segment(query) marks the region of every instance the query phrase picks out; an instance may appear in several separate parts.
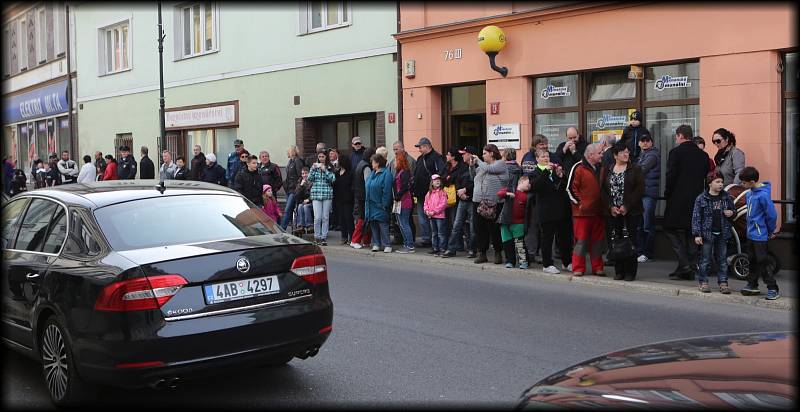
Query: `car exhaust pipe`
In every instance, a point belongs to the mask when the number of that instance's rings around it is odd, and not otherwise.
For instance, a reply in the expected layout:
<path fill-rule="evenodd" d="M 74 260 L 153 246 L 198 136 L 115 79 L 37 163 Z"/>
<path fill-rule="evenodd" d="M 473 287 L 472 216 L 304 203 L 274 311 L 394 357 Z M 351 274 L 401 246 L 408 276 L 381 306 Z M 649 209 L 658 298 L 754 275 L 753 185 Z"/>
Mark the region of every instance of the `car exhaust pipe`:
<path fill-rule="evenodd" d="M 309 357 L 313 357 L 318 353 L 319 349 L 319 347 L 318 346 L 314 346 L 309 350 L 308 355 Z"/>

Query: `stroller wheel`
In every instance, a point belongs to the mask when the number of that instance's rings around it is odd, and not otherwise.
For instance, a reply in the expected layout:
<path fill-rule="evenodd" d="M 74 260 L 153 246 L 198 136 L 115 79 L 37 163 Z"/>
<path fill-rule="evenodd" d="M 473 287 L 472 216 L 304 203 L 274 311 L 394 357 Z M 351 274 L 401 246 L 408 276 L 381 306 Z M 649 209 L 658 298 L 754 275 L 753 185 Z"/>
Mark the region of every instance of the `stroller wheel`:
<path fill-rule="evenodd" d="M 739 253 L 729 257 L 728 267 L 729 277 L 735 278 L 741 280 L 747 280 L 749 272 L 749 259 L 747 255 L 743 253 Z"/>

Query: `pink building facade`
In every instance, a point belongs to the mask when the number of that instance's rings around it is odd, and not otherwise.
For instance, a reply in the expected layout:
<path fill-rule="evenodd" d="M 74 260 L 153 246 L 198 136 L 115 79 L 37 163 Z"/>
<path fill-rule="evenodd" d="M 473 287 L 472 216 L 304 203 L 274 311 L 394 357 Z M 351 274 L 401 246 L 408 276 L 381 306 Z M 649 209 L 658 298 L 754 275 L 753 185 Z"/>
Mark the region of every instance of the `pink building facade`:
<path fill-rule="evenodd" d="M 439 153 L 451 147 L 497 142 L 520 150 L 519 159 L 530 147 L 532 134 L 541 133 L 548 137 L 552 151 L 562 141 L 567 127 L 576 126 L 589 141 L 605 133 L 621 134 L 631 111 L 640 109 L 662 155 L 662 195 L 667 154 L 674 145 L 674 130 L 680 124 L 689 124 L 706 142 L 710 157 L 718 151 L 711 141 L 713 130 L 723 127 L 735 132 L 738 147 L 746 153 L 747 163 L 760 169 L 762 178 L 773 183 L 773 199 L 795 199 L 797 115 L 796 92 L 797 72 L 796 11 L 790 3 L 746 4 L 593 3 L 580 5 L 517 2 L 452 4 L 419 2 L 400 4 L 400 62 L 402 66 L 402 137 L 408 151 L 417 153 L 413 146 L 422 135 L 430 138 Z M 478 32 L 487 25 L 499 26 L 506 34 L 507 44 L 497 57 L 497 65 L 509 68 L 506 78 L 490 68 L 488 58 L 477 46 Z M 782 222 L 793 228 L 792 207 L 780 208 Z M 642 79 L 629 79 L 629 71 L 641 68 Z"/>

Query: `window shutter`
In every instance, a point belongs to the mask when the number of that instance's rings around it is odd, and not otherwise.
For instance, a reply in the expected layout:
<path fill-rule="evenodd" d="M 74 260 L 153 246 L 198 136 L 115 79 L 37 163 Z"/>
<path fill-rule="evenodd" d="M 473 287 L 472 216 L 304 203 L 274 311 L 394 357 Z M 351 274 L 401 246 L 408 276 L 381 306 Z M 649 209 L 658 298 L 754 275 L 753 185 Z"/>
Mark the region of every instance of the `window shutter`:
<path fill-rule="evenodd" d="M 46 36 L 46 58 L 48 62 L 53 60 L 55 58 L 54 35 L 54 18 L 59 15 L 53 11 L 53 4 L 48 4 L 45 10 L 47 35 Z"/>
<path fill-rule="evenodd" d="M 105 51 L 105 31 L 106 30 L 102 29 L 97 30 L 97 34 L 98 42 L 97 40 L 98 50 L 97 54 L 98 70 L 98 76 L 106 74 L 105 65 L 106 54 Z"/>
<path fill-rule="evenodd" d="M 308 27 L 309 1 L 298 1 L 298 30 L 297 34 L 300 35 L 306 34 L 309 32 Z"/>
<path fill-rule="evenodd" d="M 26 22 L 27 26 L 27 47 L 28 51 L 27 62 L 27 66 L 29 70 L 37 66 L 36 45 L 36 16 L 35 9 L 27 12 Z"/>
<path fill-rule="evenodd" d="M 15 20 L 10 23 L 10 60 L 11 66 L 9 72 L 12 75 L 19 73 L 18 54 L 19 41 L 18 40 L 18 30 L 19 26 L 18 22 Z"/>

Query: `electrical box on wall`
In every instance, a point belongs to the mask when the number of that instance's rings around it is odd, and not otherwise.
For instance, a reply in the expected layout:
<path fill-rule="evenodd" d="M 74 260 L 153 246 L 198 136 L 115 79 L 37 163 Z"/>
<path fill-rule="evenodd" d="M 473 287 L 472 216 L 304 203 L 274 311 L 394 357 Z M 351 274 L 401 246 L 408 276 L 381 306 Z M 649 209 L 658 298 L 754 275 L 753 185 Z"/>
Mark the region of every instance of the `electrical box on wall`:
<path fill-rule="evenodd" d="M 408 78 L 414 78 L 415 76 L 415 60 L 407 60 L 405 63 L 405 77 Z"/>

